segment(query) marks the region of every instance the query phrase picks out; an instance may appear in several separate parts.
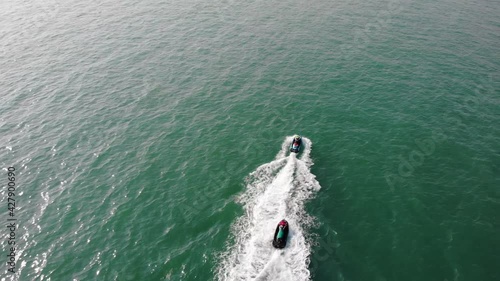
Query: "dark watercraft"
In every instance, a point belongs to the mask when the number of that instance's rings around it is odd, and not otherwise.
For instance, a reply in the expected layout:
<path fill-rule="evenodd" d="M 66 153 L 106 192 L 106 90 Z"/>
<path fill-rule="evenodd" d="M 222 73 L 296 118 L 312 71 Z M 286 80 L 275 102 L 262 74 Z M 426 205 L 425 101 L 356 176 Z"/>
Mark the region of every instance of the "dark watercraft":
<path fill-rule="evenodd" d="M 285 247 L 286 246 L 289 229 L 288 223 L 287 221 L 283 219 L 284 220 L 280 221 L 276 229 L 273 240 L 273 245 L 275 248 L 279 248 L 281 249 Z"/>
<path fill-rule="evenodd" d="M 302 146 L 302 140 L 300 136 L 299 135 L 295 135 L 293 139 L 292 143 L 290 147 L 290 151 L 296 153 L 298 153 L 300 150 Z"/>

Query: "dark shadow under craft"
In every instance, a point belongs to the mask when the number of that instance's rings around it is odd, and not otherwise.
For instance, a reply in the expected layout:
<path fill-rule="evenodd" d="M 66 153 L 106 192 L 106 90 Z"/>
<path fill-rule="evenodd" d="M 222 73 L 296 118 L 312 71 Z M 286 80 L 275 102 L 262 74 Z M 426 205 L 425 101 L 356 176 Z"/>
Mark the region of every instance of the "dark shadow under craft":
<path fill-rule="evenodd" d="M 276 228 L 276 229 L 273 240 L 273 246 L 276 248 L 282 249 L 286 246 L 289 229 L 288 223 L 285 219 L 281 220 Z"/>
<path fill-rule="evenodd" d="M 290 152 L 293 152 L 298 153 L 300 150 L 302 146 L 302 140 L 300 136 L 299 135 L 295 135 L 293 139 L 292 144 L 290 146 Z"/>

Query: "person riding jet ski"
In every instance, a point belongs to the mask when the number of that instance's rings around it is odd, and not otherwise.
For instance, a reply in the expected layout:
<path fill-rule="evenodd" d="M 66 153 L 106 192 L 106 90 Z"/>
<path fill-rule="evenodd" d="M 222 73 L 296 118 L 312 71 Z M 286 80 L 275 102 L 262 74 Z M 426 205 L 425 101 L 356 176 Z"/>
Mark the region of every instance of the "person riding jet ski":
<path fill-rule="evenodd" d="M 280 221 L 276 229 L 274 236 L 273 242 L 273 246 L 276 248 L 283 248 L 286 246 L 288 233 L 288 223 L 287 221 L 283 219 L 284 220 Z"/>
<path fill-rule="evenodd" d="M 298 135 L 294 135 L 292 143 L 290 147 L 290 151 L 293 152 L 298 153 L 300 150 L 302 144 L 302 140 L 300 136 Z"/>

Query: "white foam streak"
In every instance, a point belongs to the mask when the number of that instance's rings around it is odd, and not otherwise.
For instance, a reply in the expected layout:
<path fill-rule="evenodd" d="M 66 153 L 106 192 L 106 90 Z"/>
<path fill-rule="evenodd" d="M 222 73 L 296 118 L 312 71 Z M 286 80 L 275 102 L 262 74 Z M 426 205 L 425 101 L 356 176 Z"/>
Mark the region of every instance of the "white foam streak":
<path fill-rule="evenodd" d="M 275 160 L 259 167 L 247 177 L 247 190 L 239 197 L 239 202 L 244 205 L 245 215 L 237 220 L 233 226 L 232 232 L 234 236 L 235 243 L 228 247 L 227 251 L 222 254 L 218 275 L 219 280 L 257 280 L 262 281 L 269 280 L 310 280 L 310 273 L 308 269 L 310 252 L 310 246 L 305 236 L 305 230 L 312 222 L 312 218 L 305 213 L 304 204 L 320 187 L 314 176 L 308 171 L 313 162 L 309 157 L 312 142 L 304 137 L 304 150 L 298 160 L 294 153 L 286 157 L 292 137 L 286 137 Z M 287 219 L 290 225 L 290 230 L 288 243 L 285 249 L 279 250 L 272 247 L 272 238 L 277 223 L 283 218 Z"/>

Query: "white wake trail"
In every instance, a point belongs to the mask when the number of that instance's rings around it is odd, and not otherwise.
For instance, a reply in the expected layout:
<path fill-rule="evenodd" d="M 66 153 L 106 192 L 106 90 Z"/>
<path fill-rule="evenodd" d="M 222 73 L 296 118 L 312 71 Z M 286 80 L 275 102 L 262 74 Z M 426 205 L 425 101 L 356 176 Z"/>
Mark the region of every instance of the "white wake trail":
<path fill-rule="evenodd" d="M 310 152 L 312 144 L 309 139 L 303 138 L 304 148 L 299 157 L 294 153 L 288 154 L 289 146 L 293 137 L 286 137 L 279 152 L 274 161 L 260 166 L 246 178 L 247 184 L 246 190 L 239 199 L 239 203 L 243 204 L 245 211 L 245 215 L 237 219 L 233 226 L 232 231 L 235 241 L 234 245 L 229 246 L 226 252 L 222 254 L 221 261 L 217 274 L 218 280 L 257 280 L 261 281 L 292 280 L 310 280 L 309 264 L 310 246 L 306 238 L 304 229 L 311 225 L 313 219 L 304 211 L 304 205 L 321 187 L 309 170 L 312 163 Z M 283 218 L 289 222 L 290 230 L 287 245 L 284 249 L 275 249 L 272 245 L 272 239 L 276 225 Z"/>

